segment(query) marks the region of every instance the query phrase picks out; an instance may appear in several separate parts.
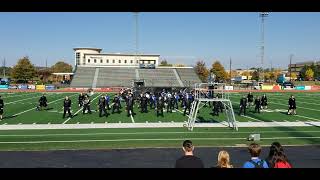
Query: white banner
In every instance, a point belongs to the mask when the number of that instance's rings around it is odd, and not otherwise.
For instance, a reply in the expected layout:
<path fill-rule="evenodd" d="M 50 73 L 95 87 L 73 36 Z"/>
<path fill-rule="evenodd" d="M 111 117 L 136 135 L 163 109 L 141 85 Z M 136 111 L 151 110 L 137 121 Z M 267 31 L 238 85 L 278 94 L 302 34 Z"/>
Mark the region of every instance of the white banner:
<path fill-rule="evenodd" d="M 311 86 L 305 86 L 305 90 L 311 90 Z"/>
<path fill-rule="evenodd" d="M 233 86 L 225 86 L 225 90 L 233 90 Z"/>

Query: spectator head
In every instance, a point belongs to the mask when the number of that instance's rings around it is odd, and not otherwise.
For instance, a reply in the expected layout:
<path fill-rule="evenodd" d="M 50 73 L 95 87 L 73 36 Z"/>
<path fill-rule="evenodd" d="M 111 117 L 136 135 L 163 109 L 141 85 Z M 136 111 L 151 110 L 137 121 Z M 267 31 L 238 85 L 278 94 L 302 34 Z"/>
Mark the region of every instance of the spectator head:
<path fill-rule="evenodd" d="M 221 168 L 232 168 L 232 165 L 230 165 L 230 157 L 228 152 L 226 151 L 220 151 L 218 155 L 218 161 L 217 166 Z"/>
<path fill-rule="evenodd" d="M 251 157 L 259 157 L 261 152 L 261 147 L 260 145 L 256 143 L 251 143 L 253 144 L 250 144 L 248 148 L 249 152 L 251 155 Z"/>
<path fill-rule="evenodd" d="M 70 97 L 66 96 L 65 99 L 68 100 L 69 98 Z"/>
<path fill-rule="evenodd" d="M 271 160 L 270 164 L 272 167 L 276 164 L 274 163 L 281 162 L 288 162 L 288 159 L 284 152 L 284 150 L 282 146 L 279 142 L 273 142 L 270 147 L 270 149 L 268 159 L 270 159 Z"/>
<path fill-rule="evenodd" d="M 183 151 L 187 154 L 192 154 L 193 150 L 194 150 L 194 146 L 192 145 L 192 141 L 188 140 L 185 140 L 183 143 Z"/>

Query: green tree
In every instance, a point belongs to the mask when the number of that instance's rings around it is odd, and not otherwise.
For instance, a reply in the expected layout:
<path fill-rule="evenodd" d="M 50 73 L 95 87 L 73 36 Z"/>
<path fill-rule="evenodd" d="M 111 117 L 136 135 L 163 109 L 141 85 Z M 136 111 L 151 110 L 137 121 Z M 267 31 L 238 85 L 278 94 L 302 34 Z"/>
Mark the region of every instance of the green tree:
<path fill-rule="evenodd" d="M 51 68 L 47 68 L 47 69 L 40 70 L 39 69 L 37 73 L 39 78 L 41 78 L 39 79 L 45 83 L 47 83 L 49 78 L 50 77 L 51 77 L 52 72 Z"/>
<path fill-rule="evenodd" d="M 260 81 L 259 80 L 259 78 L 260 74 L 258 70 L 255 70 L 252 74 L 252 80 Z"/>
<path fill-rule="evenodd" d="M 172 64 L 170 64 L 166 61 L 168 60 L 166 60 L 165 59 L 161 61 L 159 65 L 160 66 L 172 66 Z"/>
<path fill-rule="evenodd" d="M 220 82 L 221 81 L 225 81 L 227 78 L 227 74 L 224 67 L 222 65 L 219 61 L 215 61 L 212 65 L 212 67 L 210 71 L 211 73 L 215 74 L 216 81 Z"/>
<path fill-rule="evenodd" d="M 314 71 L 310 68 L 309 67 L 305 73 L 306 80 L 310 80 L 309 81 L 313 79 L 314 75 Z"/>
<path fill-rule="evenodd" d="M 26 83 L 28 79 L 29 80 L 33 79 L 36 75 L 36 70 L 34 66 L 31 63 L 28 57 L 24 57 L 21 59 L 19 59 L 18 63 L 14 66 L 11 73 L 11 77 L 17 80 L 25 80 Z"/>
<path fill-rule="evenodd" d="M 306 77 L 305 76 L 306 70 L 307 72 L 308 66 L 307 65 L 303 65 L 305 66 L 301 69 L 299 75 L 301 76 L 299 78 L 305 79 Z"/>
<path fill-rule="evenodd" d="M 195 68 L 195 70 L 199 77 L 202 82 L 206 82 L 208 78 L 209 74 L 209 71 L 206 66 L 204 61 L 197 61 Z"/>
<path fill-rule="evenodd" d="M 72 71 L 72 65 L 66 63 L 62 61 L 57 62 L 55 65 L 54 64 L 51 68 L 51 72 L 56 73 L 71 73 Z"/>

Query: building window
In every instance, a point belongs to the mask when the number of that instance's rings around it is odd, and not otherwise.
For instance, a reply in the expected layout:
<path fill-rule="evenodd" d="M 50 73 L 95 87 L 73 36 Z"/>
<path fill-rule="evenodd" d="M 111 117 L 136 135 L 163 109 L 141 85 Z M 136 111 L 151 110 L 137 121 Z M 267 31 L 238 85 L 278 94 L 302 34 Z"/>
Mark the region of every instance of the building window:
<path fill-rule="evenodd" d="M 115 60 L 111 61 L 114 63 L 115 63 Z"/>
<path fill-rule="evenodd" d="M 90 59 L 88 59 L 88 63 L 90 63 Z"/>
<path fill-rule="evenodd" d="M 127 62 L 127 60 L 124 60 L 125 65 Z"/>
<path fill-rule="evenodd" d="M 137 60 L 136 62 L 138 65 L 139 61 L 139 60 Z"/>
<path fill-rule="evenodd" d="M 131 60 L 130 63 L 133 64 L 133 60 Z"/>
<path fill-rule="evenodd" d="M 107 63 L 109 63 L 109 59 L 107 59 Z"/>
<path fill-rule="evenodd" d="M 100 63 L 103 63 L 103 60 L 101 58 Z"/>
<path fill-rule="evenodd" d="M 94 61 L 95 64 L 97 62 L 95 58 Z"/>
<path fill-rule="evenodd" d="M 148 61 L 148 64 L 150 64 L 150 61 Z"/>
<path fill-rule="evenodd" d="M 117 61 L 120 63 L 121 63 L 121 60 Z"/>

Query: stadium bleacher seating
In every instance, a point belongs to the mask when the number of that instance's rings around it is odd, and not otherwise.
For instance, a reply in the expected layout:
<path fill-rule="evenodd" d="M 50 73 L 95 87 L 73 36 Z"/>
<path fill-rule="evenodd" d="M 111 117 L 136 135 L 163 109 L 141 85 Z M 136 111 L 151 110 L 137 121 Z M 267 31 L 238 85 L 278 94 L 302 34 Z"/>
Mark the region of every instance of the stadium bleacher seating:
<path fill-rule="evenodd" d="M 184 87 L 189 85 L 190 82 L 192 84 L 201 82 L 193 69 L 168 68 L 146 69 L 138 69 L 134 68 L 118 67 L 96 67 L 100 69 L 99 70 L 96 86 L 97 88 L 110 87 L 132 87 L 133 83 L 137 76 L 145 82 L 145 87 Z M 82 88 L 84 87 L 91 88 L 92 86 L 96 70 L 96 68 L 92 67 L 77 67 L 74 78 L 71 83 L 71 87 L 78 87 Z M 176 69 L 177 73 L 174 73 Z"/>

